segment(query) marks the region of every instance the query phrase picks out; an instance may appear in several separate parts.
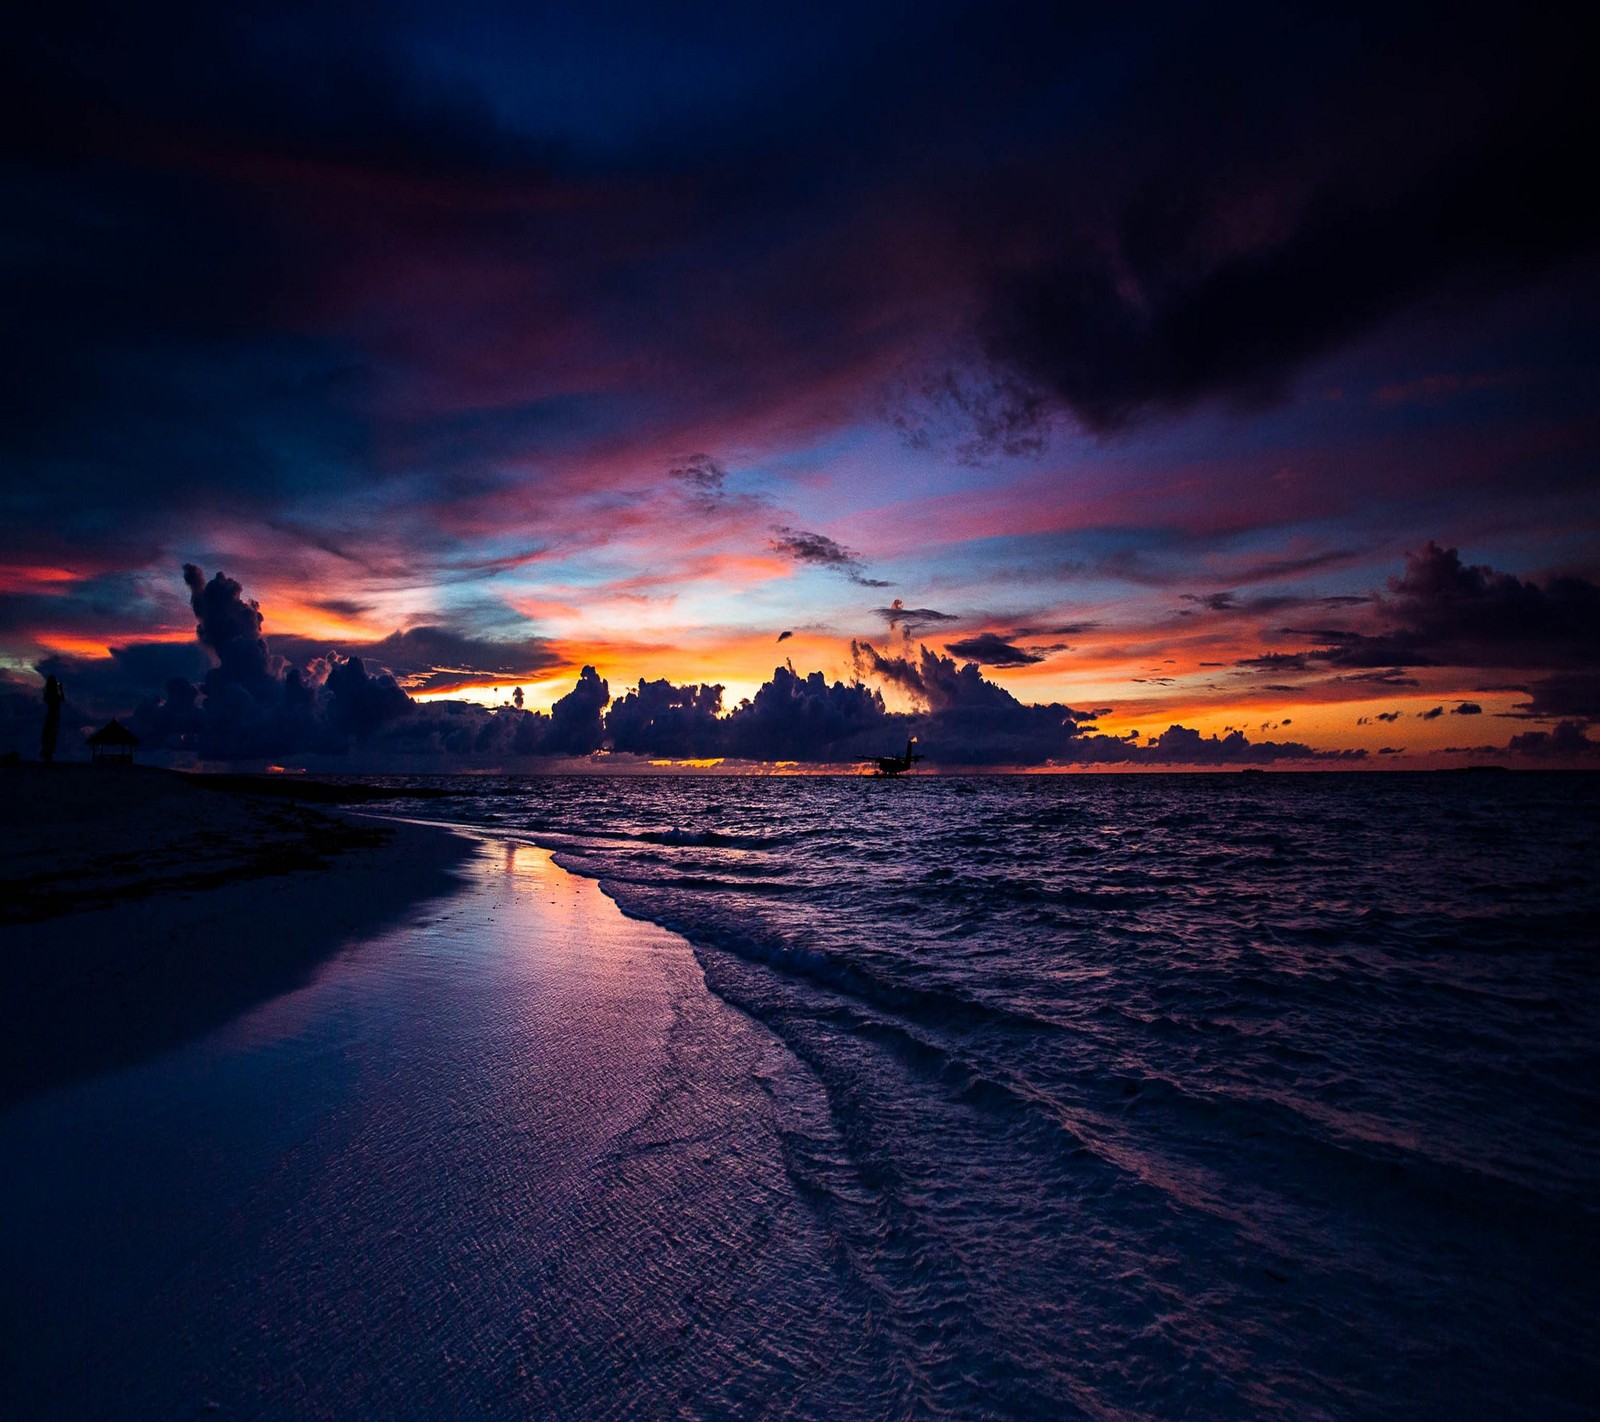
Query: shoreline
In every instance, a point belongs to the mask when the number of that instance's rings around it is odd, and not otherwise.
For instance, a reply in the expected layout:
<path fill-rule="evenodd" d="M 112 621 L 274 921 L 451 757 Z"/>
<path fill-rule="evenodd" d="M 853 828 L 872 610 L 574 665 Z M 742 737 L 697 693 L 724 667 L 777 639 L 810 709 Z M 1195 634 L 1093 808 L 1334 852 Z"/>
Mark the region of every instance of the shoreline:
<path fill-rule="evenodd" d="M 260 799 L 241 786 L 208 786 L 159 770 L 60 766 L 9 768 L 0 774 L 0 1107 L 152 1057 L 227 1023 L 265 1001 L 304 984 L 317 968 L 349 943 L 379 934 L 429 902 L 454 893 L 473 843 L 446 827 L 348 818 L 320 807 Z"/>
<path fill-rule="evenodd" d="M 791 1174 L 793 1149 L 839 1151 L 824 1093 L 773 1036 L 709 990 L 692 947 L 677 934 L 625 915 L 592 878 L 563 870 L 536 844 L 476 830 L 450 901 L 368 933 L 305 984 L 160 1058 L 0 1110 L 0 1158 L 28 1168 L 0 1170 L 0 1315 L 15 1315 L 0 1367 L 29 1416 L 318 1415 L 442 1416 L 484 1412 L 556 1418 L 669 1414 L 694 1397 L 717 1411 L 878 1417 L 905 1413 L 911 1389 L 894 1330 Z"/>

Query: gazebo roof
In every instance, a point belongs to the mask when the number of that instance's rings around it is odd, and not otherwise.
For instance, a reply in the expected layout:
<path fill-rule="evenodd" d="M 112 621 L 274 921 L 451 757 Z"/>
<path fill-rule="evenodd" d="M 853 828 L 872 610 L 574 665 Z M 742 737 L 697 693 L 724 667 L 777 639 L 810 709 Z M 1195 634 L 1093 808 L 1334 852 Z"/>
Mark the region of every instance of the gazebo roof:
<path fill-rule="evenodd" d="M 138 738 L 114 718 L 108 724 L 92 734 L 87 739 L 87 745 L 101 747 L 132 747 L 138 745 Z"/>

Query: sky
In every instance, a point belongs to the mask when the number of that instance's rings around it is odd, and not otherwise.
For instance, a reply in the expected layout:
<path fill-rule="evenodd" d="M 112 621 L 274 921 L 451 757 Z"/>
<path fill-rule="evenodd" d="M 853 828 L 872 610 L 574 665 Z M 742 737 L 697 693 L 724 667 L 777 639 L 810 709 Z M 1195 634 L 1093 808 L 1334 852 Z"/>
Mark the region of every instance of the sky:
<path fill-rule="evenodd" d="M 1555 12 L 1534 7 L 913 5 L 248 5 L 34 7 L 5 47 L 0 270 L 7 322 L 0 460 L 0 747 L 35 755 L 45 675 L 65 685 L 67 739 L 117 713 L 156 751 L 214 759 L 487 764 L 529 757 L 839 763 L 918 737 L 931 765 L 1025 766 L 1600 764 L 1600 261 L 1586 166 L 1597 136 L 1581 40 Z"/>

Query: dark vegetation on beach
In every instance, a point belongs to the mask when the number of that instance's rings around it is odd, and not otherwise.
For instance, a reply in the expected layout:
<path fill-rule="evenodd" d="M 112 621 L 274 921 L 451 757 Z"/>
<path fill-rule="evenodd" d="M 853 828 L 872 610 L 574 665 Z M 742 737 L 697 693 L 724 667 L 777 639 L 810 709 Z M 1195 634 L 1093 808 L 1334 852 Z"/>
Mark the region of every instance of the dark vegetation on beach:
<path fill-rule="evenodd" d="M 451 890 L 450 866 L 467 852 L 465 843 L 445 835 L 327 815 L 295 800 L 341 803 L 395 795 L 365 787 L 300 784 L 287 791 L 262 776 L 195 777 L 159 770 L 29 765 L 0 772 L 0 1103 L 150 1056 L 224 1023 L 253 1005 L 302 984 L 319 964 L 358 933 L 381 929 L 418 902 Z M 406 852 L 404 872 L 395 873 L 395 855 Z"/>

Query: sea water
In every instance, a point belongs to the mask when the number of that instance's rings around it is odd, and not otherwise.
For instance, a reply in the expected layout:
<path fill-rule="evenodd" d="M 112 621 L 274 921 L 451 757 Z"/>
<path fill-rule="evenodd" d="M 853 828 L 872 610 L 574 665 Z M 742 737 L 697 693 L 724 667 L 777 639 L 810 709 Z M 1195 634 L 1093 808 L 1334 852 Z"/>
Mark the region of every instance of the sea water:
<path fill-rule="evenodd" d="M 675 929 L 692 943 L 710 989 L 771 1034 L 827 1102 L 822 1116 L 780 1123 L 784 1170 L 843 1261 L 843 1278 L 903 1379 L 902 1404 L 925 1415 L 1298 1417 L 1593 1415 L 1600 1343 L 1600 781 L 1583 775 L 1326 775 L 1190 776 L 456 779 L 430 813 L 537 839 L 567 868 L 598 879 L 625 912 Z"/>

